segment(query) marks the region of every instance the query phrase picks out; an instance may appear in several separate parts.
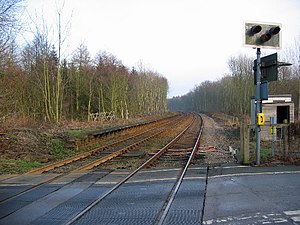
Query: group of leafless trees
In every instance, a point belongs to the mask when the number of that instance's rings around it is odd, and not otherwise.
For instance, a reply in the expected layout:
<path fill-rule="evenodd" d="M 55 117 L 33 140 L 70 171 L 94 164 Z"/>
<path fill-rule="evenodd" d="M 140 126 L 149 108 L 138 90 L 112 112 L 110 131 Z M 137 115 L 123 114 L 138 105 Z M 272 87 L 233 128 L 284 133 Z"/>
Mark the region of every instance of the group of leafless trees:
<path fill-rule="evenodd" d="M 36 30 L 33 40 L 20 50 L 14 38 L 18 30 L 18 23 L 16 15 L 19 4 L 23 0 L 0 0 L 0 118 L 19 117 L 58 122 L 64 120 L 79 120 L 83 121 L 90 120 L 90 113 L 113 112 L 117 117 L 126 119 L 132 116 L 163 112 L 167 111 L 167 101 L 168 83 L 166 79 L 156 72 L 145 68 L 142 63 L 135 68 L 129 69 L 115 56 L 104 51 L 100 51 L 92 58 L 85 43 L 80 44 L 69 59 L 61 59 L 61 47 L 62 39 L 60 29 L 58 47 L 49 41 L 48 34 L 41 29 Z"/>
<path fill-rule="evenodd" d="M 250 115 L 250 98 L 255 95 L 254 77 L 253 68 L 253 59 L 245 55 L 241 55 L 237 57 L 231 57 L 228 61 L 228 66 L 231 74 L 225 76 L 221 79 L 216 81 L 206 81 L 197 86 L 186 95 L 169 99 L 168 104 L 169 109 L 176 111 L 187 111 L 210 112 L 222 112 L 239 117 L 243 115 Z M 285 51 L 285 57 L 279 61 L 291 62 L 294 66 L 278 68 L 278 81 L 269 82 L 269 94 L 292 94 L 292 97 L 295 104 L 295 114 L 298 115 L 298 119 L 300 119 L 299 101 L 300 85 L 300 37 L 291 48 Z"/>

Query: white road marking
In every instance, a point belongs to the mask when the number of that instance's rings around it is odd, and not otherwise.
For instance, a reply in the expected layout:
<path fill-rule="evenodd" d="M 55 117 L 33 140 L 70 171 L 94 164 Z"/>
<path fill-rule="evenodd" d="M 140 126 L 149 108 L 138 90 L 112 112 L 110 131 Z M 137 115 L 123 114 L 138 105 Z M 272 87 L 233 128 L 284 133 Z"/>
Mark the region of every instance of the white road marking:
<path fill-rule="evenodd" d="M 300 175 L 300 171 L 282 171 L 280 172 L 267 172 L 251 173 L 247 173 L 231 174 L 217 175 L 213 176 L 209 176 L 209 179 L 225 177 L 242 176 L 246 176 L 263 175 L 270 175 L 287 174 L 297 174 L 299 173 Z"/>
<path fill-rule="evenodd" d="M 235 221 L 243 221 L 243 224 L 247 222 L 252 224 L 254 222 L 259 222 L 259 224 L 278 224 L 290 222 L 288 220 L 290 219 L 297 223 L 300 222 L 300 210 L 294 210 L 292 211 L 285 211 L 282 213 L 274 213 L 262 214 L 259 212 L 255 213 L 257 214 L 249 215 L 231 216 L 226 218 L 222 218 L 210 219 L 203 222 L 203 224 L 207 224 L 208 225 L 217 223 L 224 224 L 228 223 L 230 221 L 234 222 Z M 291 218 L 286 218 L 289 217 Z"/>
<path fill-rule="evenodd" d="M 290 216 L 293 215 L 300 215 L 300 210 L 295 210 L 293 211 L 284 211 L 285 214 Z"/>
<path fill-rule="evenodd" d="M 300 222 L 300 216 L 295 216 L 297 217 L 291 217 L 292 220 L 296 222 Z"/>
<path fill-rule="evenodd" d="M 285 211 L 283 212 L 287 215 L 292 217 L 290 218 L 295 222 L 300 222 L 300 210 L 294 210 L 292 211 Z"/>

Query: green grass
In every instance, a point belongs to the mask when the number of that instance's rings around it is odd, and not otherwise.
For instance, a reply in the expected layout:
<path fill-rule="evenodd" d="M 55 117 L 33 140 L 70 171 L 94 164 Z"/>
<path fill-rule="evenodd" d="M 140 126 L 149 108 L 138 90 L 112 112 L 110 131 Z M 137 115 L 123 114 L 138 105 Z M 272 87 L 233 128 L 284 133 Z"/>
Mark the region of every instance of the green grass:
<path fill-rule="evenodd" d="M 71 139 L 80 139 L 86 136 L 87 132 L 83 130 L 79 129 L 75 129 L 77 130 L 68 130 L 66 133 L 67 136 Z"/>
<path fill-rule="evenodd" d="M 75 154 L 74 150 L 70 149 L 64 147 L 64 143 L 59 139 L 53 139 L 52 142 L 52 147 L 50 151 L 50 154 L 57 160 L 58 160 L 71 156 Z"/>
<path fill-rule="evenodd" d="M 264 160 L 268 159 L 268 158 L 272 157 L 272 150 L 273 149 L 269 148 L 263 147 L 265 148 L 261 148 L 260 155 L 261 155 L 261 159 Z"/>
<path fill-rule="evenodd" d="M 8 160 L 3 160 L 0 160 L 0 174 L 11 173 L 23 173 L 31 170 L 35 168 L 41 167 L 44 164 L 34 161 L 15 160 L 12 159 Z"/>
<path fill-rule="evenodd" d="M 271 142 L 265 141 L 266 142 L 262 142 L 260 146 L 260 152 L 261 162 L 263 162 L 268 161 L 271 157 L 272 159 L 272 153 Z M 250 150 L 250 160 L 248 161 L 253 161 L 253 163 L 256 159 L 256 143 L 254 142 L 250 142 L 249 148 Z"/>

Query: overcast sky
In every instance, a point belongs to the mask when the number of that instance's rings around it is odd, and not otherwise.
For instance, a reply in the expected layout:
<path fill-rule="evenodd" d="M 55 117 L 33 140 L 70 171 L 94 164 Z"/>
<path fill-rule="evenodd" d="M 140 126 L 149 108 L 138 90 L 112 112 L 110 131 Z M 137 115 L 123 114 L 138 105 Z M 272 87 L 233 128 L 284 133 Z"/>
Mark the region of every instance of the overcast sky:
<path fill-rule="evenodd" d="M 168 79 L 170 88 L 168 96 L 171 97 L 185 94 L 191 90 L 197 85 L 206 80 L 214 81 L 228 73 L 227 60 L 232 56 L 237 56 L 244 53 L 254 58 L 256 57 L 256 50 L 243 46 L 244 21 L 253 21 L 282 23 L 282 50 L 262 50 L 263 55 L 277 51 L 280 53 L 295 43 L 296 38 L 300 39 L 300 0 L 294 0 L 64 0 L 28 0 L 24 2 L 27 7 L 24 17 L 31 17 L 31 24 L 40 23 L 42 16 L 48 25 L 49 32 L 53 42 L 57 42 L 55 32 L 56 26 L 57 8 L 65 2 L 63 12 L 62 23 L 66 24 L 71 19 L 71 27 L 64 46 L 65 57 L 71 54 L 81 42 L 87 45 L 92 57 L 99 51 L 106 51 L 115 55 L 122 61 L 124 65 L 130 68 L 141 61 L 149 68 L 158 72 Z M 31 41 L 29 36 L 24 35 L 25 41 Z"/>

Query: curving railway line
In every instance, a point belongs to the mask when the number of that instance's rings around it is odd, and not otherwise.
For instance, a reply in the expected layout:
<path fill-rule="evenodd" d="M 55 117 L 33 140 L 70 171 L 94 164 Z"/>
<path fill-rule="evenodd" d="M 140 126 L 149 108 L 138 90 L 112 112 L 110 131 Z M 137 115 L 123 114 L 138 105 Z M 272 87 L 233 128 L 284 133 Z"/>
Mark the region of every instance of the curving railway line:
<path fill-rule="evenodd" d="M 126 126 L 121 129 L 110 130 L 105 132 L 96 132 L 94 135 L 104 143 L 108 143 L 91 150 L 65 159 L 28 172 L 27 174 L 41 174 L 47 172 L 56 173 L 59 175 L 55 175 L 49 179 L 34 185 L 30 185 L 29 187 L 14 195 L 1 198 L 0 204 L 2 204 L 38 188 L 43 185 L 46 185 L 59 179 L 67 174 L 77 171 L 90 169 L 129 151 L 130 149 L 151 139 L 167 129 L 168 127 L 178 123 L 183 119 L 184 115 L 178 115 L 159 120 L 132 126 Z M 104 136 L 104 140 L 100 139 L 99 136 Z M 111 136 L 110 138 L 106 136 Z"/>
<path fill-rule="evenodd" d="M 199 157 L 195 159 L 199 146 L 203 125 L 200 115 L 196 114 L 186 114 L 161 121 L 155 121 L 156 125 L 152 125 L 147 128 L 139 129 L 128 135 L 121 135 L 119 139 L 113 138 L 106 144 L 81 154 L 30 172 L 25 176 L 45 176 L 44 181 L 26 186 L 23 190 L 0 201 L 0 206 L 3 210 L 0 214 L 0 224 L 46 224 L 50 223 L 57 224 L 144 224 L 174 224 L 172 217 L 175 208 L 181 206 L 178 197 L 189 182 L 206 184 L 207 167 L 199 167 Z M 113 166 L 122 163 L 126 154 L 126 158 L 135 158 L 133 164 L 129 163 L 120 170 Z M 200 223 L 202 214 L 200 207 L 193 219 Z M 140 152 L 139 157 L 130 156 L 130 152 Z M 23 199 L 32 199 L 23 204 L 16 204 Z M 154 142 L 160 142 L 154 147 L 150 145 Z M 48 205 L 42 211 L 40 207 L 44 205 Z M 198 195 L 202 198 L 198 201 L 203 201 L 203 195 Z M 31 212 L 31 218 L 27 217 Z"/>
<path fill-rule="evenodd" d="M 177 117 L 167 120 L 157 121 L 150 125 L 155 125 L 149 128 L 149 124 L 147 124 L 147 127 L 143 127 L 143 131 L 135 132 L 124 138 L 120 137 L 115 141 L 116 137 L 114 137 L 113 141 L 110 143 L 83 153 L 74 156 L 61 161 L 57 162 L 51 164 L 28 172 L 28 174 L 38 174 L 50 171 L 53 172 L 64 173 L 76 170 L 84 170 L 91 169 L 99 165 L 120 155 L 125 153 L 138 146 L 150 140 L 163 132 L 173 126 L 177 125 L 180 120 L 184 119 L 181 117 Z"/>

